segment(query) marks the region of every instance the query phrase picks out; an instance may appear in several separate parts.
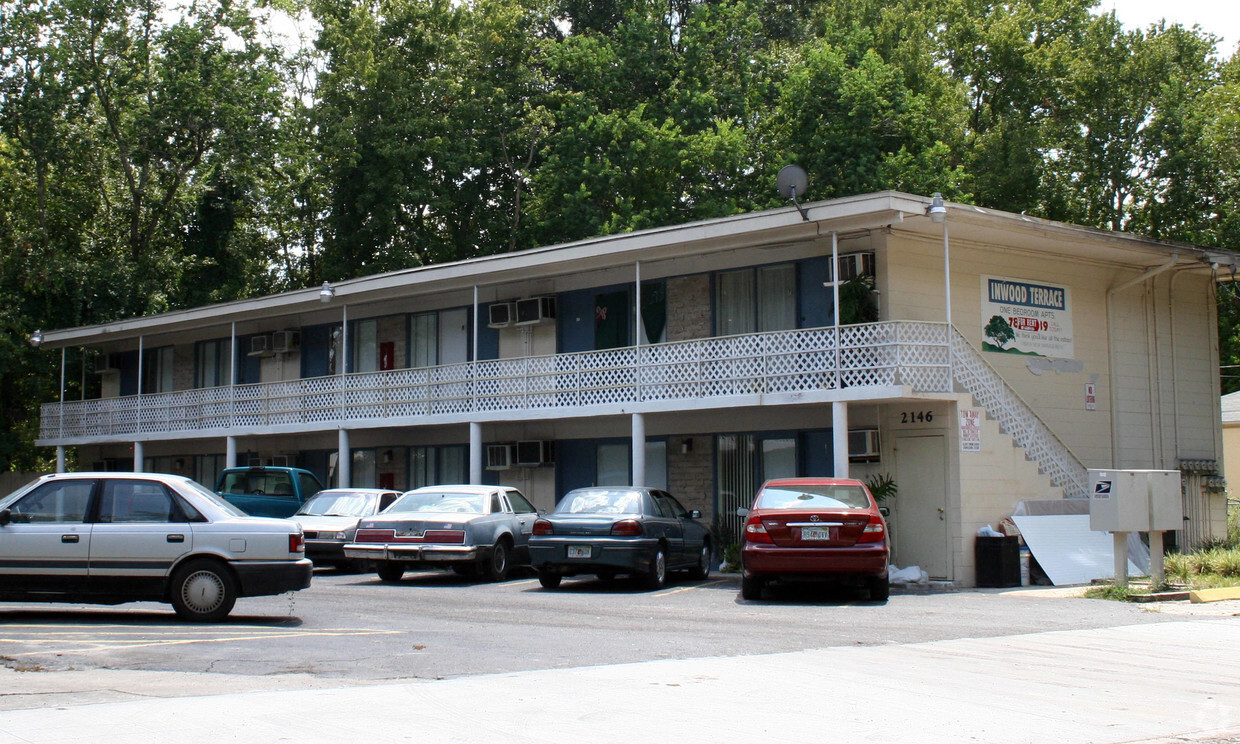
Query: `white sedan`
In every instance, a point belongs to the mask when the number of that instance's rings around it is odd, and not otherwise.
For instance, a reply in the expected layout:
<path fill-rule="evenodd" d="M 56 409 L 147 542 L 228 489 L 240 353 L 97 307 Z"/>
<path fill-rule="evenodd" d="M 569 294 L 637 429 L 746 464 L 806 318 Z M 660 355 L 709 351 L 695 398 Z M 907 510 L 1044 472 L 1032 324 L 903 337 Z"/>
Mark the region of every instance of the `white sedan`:
<path fill-rule="evenodd" d="M 169 602 L 182 619 L 203 622 L 220 621 L 230 613 L 238 597 L 273 595 L 309 587 L 313 566 L 305 556 L 302 528 L 289 520 L 248 516 L 192 480 L 174 475 L 108 472 L 46 475 L 0 500 L 0 601 L 78 602 L 96 604 L 116 604 L 132 601 Z"/>

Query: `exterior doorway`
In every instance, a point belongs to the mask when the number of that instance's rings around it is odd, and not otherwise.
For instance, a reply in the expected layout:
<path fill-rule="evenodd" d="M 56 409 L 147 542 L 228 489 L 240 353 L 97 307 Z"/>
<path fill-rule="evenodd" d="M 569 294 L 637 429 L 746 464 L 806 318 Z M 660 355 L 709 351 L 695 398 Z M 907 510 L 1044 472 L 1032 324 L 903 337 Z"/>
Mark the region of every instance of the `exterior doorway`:
<path fill-rule="evenodd" d="M 897 500 L 897 522 L 893 530 L 896 553 L 894 560 L 899 567 L 918 565 L 934 579 L 951 579 L 947 503 L 946 436 L 941 434 L 897 436 L 894 441 L 895 479 L 899 489 Z"/>

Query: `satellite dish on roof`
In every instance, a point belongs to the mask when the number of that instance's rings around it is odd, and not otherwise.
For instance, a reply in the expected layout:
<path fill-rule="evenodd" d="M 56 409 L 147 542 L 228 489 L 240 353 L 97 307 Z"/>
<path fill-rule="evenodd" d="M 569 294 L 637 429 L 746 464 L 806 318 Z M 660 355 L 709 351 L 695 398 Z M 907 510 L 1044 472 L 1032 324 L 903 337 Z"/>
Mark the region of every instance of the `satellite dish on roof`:
<path fill-rule="evenodd" d="M 797 196 L 805 194 L 808 184 L 808 178 L 805 170 L 798 165 L 790 164 L 781 169 L 777 177 L 777 189 L 780 195 L 792 202 L 804 220 L 808 222 L 808 216 L 806 212 L 797 201 Z"/>

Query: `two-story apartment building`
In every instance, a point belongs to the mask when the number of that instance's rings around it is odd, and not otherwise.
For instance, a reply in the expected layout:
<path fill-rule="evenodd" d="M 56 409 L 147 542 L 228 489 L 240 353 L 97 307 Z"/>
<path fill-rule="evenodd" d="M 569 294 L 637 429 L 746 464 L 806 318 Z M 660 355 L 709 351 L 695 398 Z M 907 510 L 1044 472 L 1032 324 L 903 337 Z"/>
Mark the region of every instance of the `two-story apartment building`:
<path fill-rule="evenodd" d="M 1221 447 L 1214 282 L 1235 269 L 1239 255 L 887 192 L 643 231 L 355 279 L 267 297 L 42 334 L 44 348 L 87 357 L 101 381 L 99 398 L 44 404 L 39 444 L 76 450 L 80 467 L 175 471 L 211 484 L 218 469 L 236 463 L 296 464 L 338 484 L 408 488 L 440 482 L 499 482 L 518 486 L 544 510 L 575 486 L 630 483 L 666 487 L 685 503 L 737 529 L 736 513 L 765 478 L 794 475 L 890 475 L 900 490 L 891 505 L 898 562 L 965 585 L 973 582 L 973 538 L 978 527 L 1009 515 L 1019 500 L 1086 497 L 1086 467 L 1181 469 L 1185 486 L 1185 544 L 1224 531 L 1226 503 L 1216 489 Z"/>

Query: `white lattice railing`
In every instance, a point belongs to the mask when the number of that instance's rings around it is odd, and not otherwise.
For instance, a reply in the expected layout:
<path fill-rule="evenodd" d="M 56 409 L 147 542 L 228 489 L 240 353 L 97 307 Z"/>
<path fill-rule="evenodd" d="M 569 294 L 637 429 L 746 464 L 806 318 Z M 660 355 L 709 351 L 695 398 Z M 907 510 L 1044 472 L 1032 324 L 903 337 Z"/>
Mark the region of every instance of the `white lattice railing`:
<path fill-rule="evenodd" d="M 623 404 L 660 403 L 670 410 L 701 407 L 701 402 L 731 398 L 743 404 L 759 401 L 761 396 L 883 385 L 905 385 L 922 392 L 950 391 L 946 330 L 942 323 L 889 322 L 841 327 L 838 345 L 834 327 L 740 335 L 608 350 L 488 361 L 426 368 L 363 373 L 85 401 L 44 404 L 41 414 L 41 440 L 53 444 L 60 440 L 111 440 L 139 434 L 189 432 L 295 425 L 305 429 L 331 429 L 343 422 L 424 419 L 500 413 L 516 416 L 553 415 L 557 409 L 576 414 Z"/>
<path fill-rule="evenodd" d="M 980 353 L 957 331 L 952 330 L 952 366 L 955 380 L 974 397 L 1026 453 L 1048 475 L 1055 486 L 1063 489 L 1065 495 L 1071 498 L 1088 497 L 1088 471 L 1068 448 L 985 360 Z"/>

